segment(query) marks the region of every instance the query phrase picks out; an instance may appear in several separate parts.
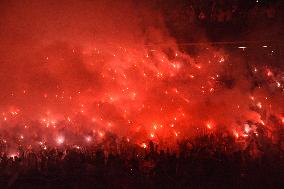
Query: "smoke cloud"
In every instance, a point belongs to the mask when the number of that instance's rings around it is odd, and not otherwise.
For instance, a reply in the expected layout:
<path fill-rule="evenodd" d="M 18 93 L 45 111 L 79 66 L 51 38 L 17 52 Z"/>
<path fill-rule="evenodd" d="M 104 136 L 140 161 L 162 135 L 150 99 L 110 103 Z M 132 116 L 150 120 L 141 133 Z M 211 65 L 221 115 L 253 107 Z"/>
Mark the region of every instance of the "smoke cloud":
<path fill-rule="evenodd" d="M 255 125 L 265 126 L 270 114 L 277 115 L 279 120 L 283 114 L 283 101 L 283 75 L 281 81 L 281 71 L 258 65 L 250 64 L 228 52 L 205 45 L 192 55 L 179 47 L 174 38 L 170 36 L 161 13 L 155 9 L 155 4 L 137 1 L 65 1 L 22 1 L 1 1 L 0 32 L 0 82 L 1 138 L 11 143 L 33 145 L 45 142 L 58 145 L 63 143 L 76 144 L 90 142 L 90 137 L 100 141 L 108 132 L 133 140 L 136 144 L 149 139 L 156 141 L 165 140 L 173 141 L 198 134 L 221 130 L 231 133 L 243 132 L 243 126 L 249 120 Z M 254 84 L 262 81 L 261 88 Z"/>

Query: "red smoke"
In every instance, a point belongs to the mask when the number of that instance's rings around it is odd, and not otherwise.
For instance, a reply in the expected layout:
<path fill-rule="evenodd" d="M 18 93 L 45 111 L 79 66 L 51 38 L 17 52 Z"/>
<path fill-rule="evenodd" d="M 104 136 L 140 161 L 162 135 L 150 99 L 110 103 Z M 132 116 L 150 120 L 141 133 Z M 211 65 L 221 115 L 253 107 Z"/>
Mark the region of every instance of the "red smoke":
<path fill-rule="evenodd" d="M 57 2 L 49 1 L 27 1 L 16 2 L 4 1 L 1 8 L 0 54 L 1 86 L 1 139 L 12 146 L 16 144 L 33 145 L 61 145 L 68 144 L 85 145 L 101 140 L 111 132 L 139 145 L 148 140 L 171 142 L 192 136 L 221 130 L 239 137 L 250 131 L 257 132 L 257 127 L 272 127 L 277 122 L 270 119 L 271 115 L 275 116 L 279 123 L 283 125 L 283 77 L 281 70 L 258 66 L 248 65 L 240 58 L 235 58 L 230 53 L 205 46 L 193 55 L 180 50 L 174 39 L 169 36 L 160 14 L 144 4 L 137 5 L 131 2 L 118 3 L 110 1 L 95 2 L 89 1 L 80 2 L 76 1 Z M 262 80 L 262 86 L 254 87 L 255 80 Z"/>

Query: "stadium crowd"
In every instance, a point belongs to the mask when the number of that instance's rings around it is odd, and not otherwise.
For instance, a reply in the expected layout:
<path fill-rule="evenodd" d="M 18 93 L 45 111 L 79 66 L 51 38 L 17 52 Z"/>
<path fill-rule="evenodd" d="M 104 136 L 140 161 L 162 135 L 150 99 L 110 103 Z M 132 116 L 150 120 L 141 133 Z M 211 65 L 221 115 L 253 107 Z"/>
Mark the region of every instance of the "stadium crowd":
<path fill-rule="evenodd" d="M 253 135 L 236 141 L 234 137 L 214 134 L 207 134 L 190 140 L 186 140 L 178 142 L 177 149 L 173 150 L 167 149 L 159 149 L 159 146 L 151 141 L 145 146 L 134 145 L 122 139 L 118 144 L 114 138 L 108 138 L 105 142 L 89 148 L 85 148 L 76 146 L 60 148 L 43 148 L 35 150 L 29 149 L 21 150 L 19 147 L 19 154 L 14 156 L 4 153 L 1 154 L 0 169 L 0 188 L 89 188 L 93 187 L 98 188 L 135 188 L 281 188 L 284 183 L 284 151 L 281 145 L 273 143 L 272 140 L 266 139 Z"/>

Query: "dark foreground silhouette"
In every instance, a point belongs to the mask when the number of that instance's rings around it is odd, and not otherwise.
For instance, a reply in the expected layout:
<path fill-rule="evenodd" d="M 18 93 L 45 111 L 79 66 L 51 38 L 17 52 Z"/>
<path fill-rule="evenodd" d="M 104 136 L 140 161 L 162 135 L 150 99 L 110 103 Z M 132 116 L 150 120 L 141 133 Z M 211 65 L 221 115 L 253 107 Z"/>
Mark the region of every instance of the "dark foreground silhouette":
<path fill-rule="evenodd" d="M 237 144 L 233 137 L 220 137 L 213 135 L 206 135 L 192 140 L 183 141 L 178 143 L 178 148 L 174 150 L 160 150 L 159 146 L 150 141 L 146 148 L 145 148 L 123 141 L 119 143 L 112 142 L 112 145 L 101 144 L 94 147 L 83 148 L 75 147 L 65 147 L 61 149 L 22 150 L 18 157 L 10 157 L 6 154 L 2 152 L 0 167 L 0 188 L 120 188 L 124 189 L 133 188 L 232 188 L 283 188 L 284 184 L 284 152 L 280 144 L 274 144 L 272 140 L 268 140 L 251 137 L 244 140 L 243 145 Z"/>

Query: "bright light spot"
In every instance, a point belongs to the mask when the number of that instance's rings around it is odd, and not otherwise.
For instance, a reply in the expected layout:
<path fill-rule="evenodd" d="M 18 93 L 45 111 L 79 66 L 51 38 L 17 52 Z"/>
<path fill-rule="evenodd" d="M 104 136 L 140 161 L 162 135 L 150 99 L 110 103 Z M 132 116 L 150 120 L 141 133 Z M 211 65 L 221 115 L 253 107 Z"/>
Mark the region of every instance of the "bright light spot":
<path fill-rule="evenodd" d="M 234 134 L 236 138 L 239 138 L 239 135 L 236 131 Z"/>
<path fill-rule="evenodd" d="M 177 131 L 176 133 L 175 131 L 174 133 L 177 138 L 178 134 Z"/>
<path fill-rule="evenodd" d="M 156 131 L 157 127 L 155 124 L 153 127 Z"/>
<path fill-rule="evenodd" d="M 132 100 L 134 100 L 135 99 L 137 94 L 134 92 L 132 94 Z"/>
<path fill-rule="evenodd" d="M 246 133 L 249 133 L 250 129 L 249 125 L 247 124 L 245 124 L 245 128 L 244 129 Z"/>
<path fill-rule="evenodd" d="M 221 63 L 225 61 L 225 60 L 222 56 L 221 59 L 220 58 L 219 63 Z"/>
<path fill-rule="evenodd" d="M 266 125 L 265 124 L 263 120 L 260 120 L 260 122 L 262 125 Z"/>
<path fill-rule="evenodd" d="M 175 88 L 174 91 L 176 93 L 178 93 L 179 92 L 177 88 Z"/>
<path fill-rule="evenodd" d="M 272 76 L 273 74 L 269 69 L 267 72 L 267 76 Z"/>
<path fill-rule="evenodd" d="M 212 129 L 213 126 L 212 123 L 207 123 L 206 125 L 208 129 Z"/>
<path fill-rule="evenodd" d="M 89 136 L 85 137 L 85 138 L 87 142 L 91 142 L 92 138 Z"/>
<path fill-rule="evenodd" d="M 141 146 L 143 148 L 147 148 L 147 145 L 144 143 L 142 143 Z"/>
<path fill-rule="evenodd" d="M 59 145 L 64 143 L 64 139 L 65 141 L 64 137 L 61 136 L 56 139 L 58 140 L 56 140 Z"/>
<path fill-rule="evenodd" d="M 99 132 L 100 137 L 103 137 L 105 135 L 101 132 Z"/>
<path fill-rule="evenodd" d="M 261 109 L 262 107 L 262 105 L 259 101 L 257 104 L 257 107 Z"/>
<path fill-rule="evenodd" d="M 13 158 L 13 159 L 18 156 L 18 153 L 12 153 L 8 155 L 9 158 Z"/>
<path fill-rule="evenodd" d="M 238 48 L 244 50 L 248 47 L 243 46 L 239 46 Z"/>

